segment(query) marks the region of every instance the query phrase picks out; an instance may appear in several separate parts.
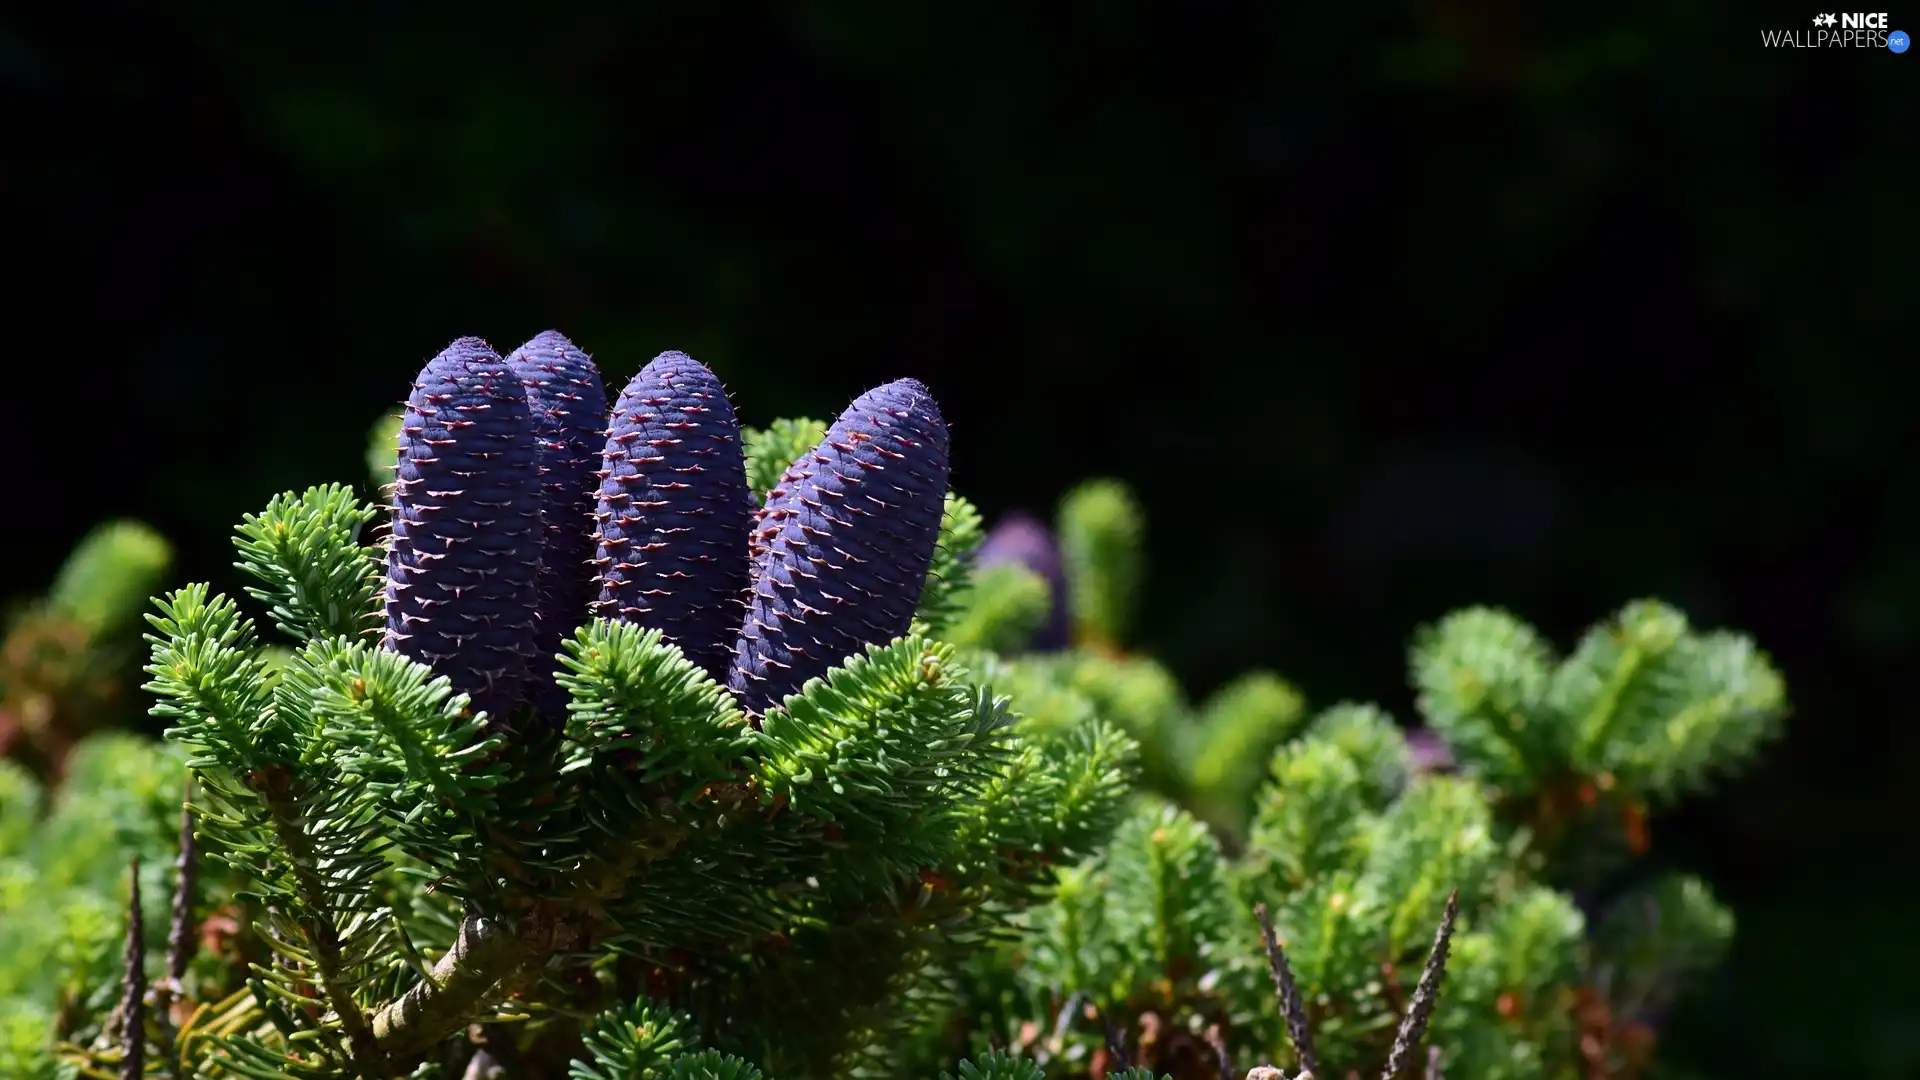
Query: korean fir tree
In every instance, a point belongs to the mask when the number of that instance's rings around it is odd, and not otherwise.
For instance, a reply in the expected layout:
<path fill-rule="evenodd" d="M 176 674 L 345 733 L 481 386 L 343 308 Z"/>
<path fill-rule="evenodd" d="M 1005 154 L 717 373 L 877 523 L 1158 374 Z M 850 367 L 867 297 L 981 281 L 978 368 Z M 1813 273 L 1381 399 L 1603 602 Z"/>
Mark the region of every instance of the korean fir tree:
<path fill-rule="evenodd" d="M 1519 618 L 1486 608 L 1456 612 L 1417 634 L 1409 657 L 1420 722 L 1408 730 L 1378 707 L 1346 702 L 1316 711 L 1277 675 L 1253 671 L 1195 707 L 1153 659 L 1126 650 L 1129 611 L 1142 573 L 1141 520 L 1125 487 L 1101 480 L 1065 499 L 1053 537 L 1030 520 L 996 526 L 984 546 L 978 589 L 999 575 L 1002 596 L 1025 595 L 1028 651 L 984 666 L 1041 727 L 1103 717 L 1141 742 L 1148 786 L 1104 851 L 1065 871 L 1054 897 L 1017 918 L 1032 934 L 970 957 L 950 974 L 961 1001 L 938 1034 L 944 1053 L 985 1045 L 1008 1047 L 1061 1076 L 1100 1075 L 1115 1027 L 1132 1033 L 1133 1059 L 1179 1077 L 1217 1076 L 1215 1045 L 1229 1046 L 1236 1069 L 1261 1060 L 1375 1075 L 1419 1068 L 1461 1077 L 1639 1077 L 1653 1063 L 1658 1018 L 1725 949 L 1734 923 L 1703 881 L 1681 873 L 1621 887 L 1648 844 L 1647 813 L 1750 761 L 1785 714 L 1782 678 L 1746 637 L 1695 630 L 1679 612 L 1653 601 L 1629 604 L 1563 657 Z M 1262 930 L 1250 906 L 1266 905 L 1297 987 L 1298 1017 L 1273 1009 L 1257 963 Z M 1445 906 L 1453 933 L 1438 1008 L 1423 990 L 1431 928 Z M 1431 1009 L 1435 1059 L 1416 1061 L 1399 1030 Z M 1069 614 L 1070 648 L 1046 637 L 1047 609 Z"/>
<path fill-rule="evenodd" d="M 902 1075 L 921 1031 L 955 1003 L 944 973 L 1007 935 L 1050 894 L 1055 873 L 1098 851 L 1123 816 L 1138 754 L 1134 740 L 1091 711 L 1039 724 L 995 685 L 990 651 L 1034 605 L 991 600 L 970 570 L 980 516 L 948 487 L 946 424 L 926 386 L 904 379 L 861 394 L 831 425 L 794 421 L 742 433 L 720 380 L 684 353 L 663 353 L 612 396 L 590 358 L 555 333 L 505 355 L 465 337 L 425 364 L 391 433 L 384 507 L 338 485 L 281 494 L 241 523 L 236 539 L 246 598 L 191 584 L 158 598 L 152 622 L 149 688 L 195 788 L 180 873 L 151 851 L 141 863 L 142 917 L 127 921 L 125 977 L 90 981 L 62 1028 L 56 1063 L 96 1074 L 216 1077 L 501 1076 L 800 1078 Z M 226 934 L 166 935 L 203 946 L 175 959 L 153 905 L 172 892 L 184 925 L 220 918 Z M 958 1067 L 965 1077 L 1031 1076 L 1030 1064 L 990 1053 Z"/>

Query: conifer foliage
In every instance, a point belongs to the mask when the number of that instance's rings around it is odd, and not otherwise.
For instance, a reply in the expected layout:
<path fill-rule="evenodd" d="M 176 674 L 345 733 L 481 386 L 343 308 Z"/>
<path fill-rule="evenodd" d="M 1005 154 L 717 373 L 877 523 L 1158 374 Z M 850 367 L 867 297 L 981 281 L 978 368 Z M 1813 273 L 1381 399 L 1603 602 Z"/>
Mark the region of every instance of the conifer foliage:
<path fill-rule="evenodd" d="M 67 1060 L 200 1076 L 420 1076 L 511 1067 L 531 1076 L 571 1057 L 575 1076 L 818 1077 L 880 1074 L 896 1061 L 900 1037 L 935 1006 L 913 980 L 933 964 L 977 949 L 1043 896 L 1052 869 L 1095 852 L 1120 818 L 1135 770 L 1135 744 L 1096 716 L 1062 728 L 1032 728 L 941 628 L 964 604 L 978 515 L 947 488 L 947 428 L 927 388 L 906 379 L 870 391 L 781 471 L 786 480 L 760 504 L 747 487 L 748 446 L 714 373 L 681 352 L 659 355 L 604 412 L 593 360 L 551 332 L 504 358 L 479 339 L 461 338 L 424 366 L 398 425 L 384 548 L 361 535 L 380 512 L 340 486 L 285 493 L 242 525 L 236 547 L 283 643 L 274 645 L 236 601 L 193 584 L 164 595 L 152 620 L 149 688 L 194 781 L 196 872 L 175 883 L 183 911 L 232 910 L 246 931 L 185 967 L 167 1013 L 68 1025 Z M 747 549 L 756 517 L 775 527 L 756 560 Z"/>
<path fill-rule="evenodd" d="M 399 421 L 378 431 L 384 509 L 340 484 L 281 494 L 241 522 L 234 541 L 254 609 L 193 583 L 155 601 L 146 684 L 169 727 L 161 754 L 123 736 L 82 742 L 60 794 L 0 760 L 0 883 L 39 883 L 0 891 L 0 1007 L 1 1074 L 220 1078 L 469 1077 L 972 1080 L 1300 1080 L 1305 1077 L 1634 1078 L 1650 1067 L 1659 1017 L 1727 945 L 1733 920 L 1700 879 L 1673 873 L 1622 889 L 1617 878 L 1650 844 L 1648 814 L 1750 761 L 1785 713 L 1783 682 L 1754 644 L 1651 601 L 1629 604 L 1564 655 L 1517 617 L 1487 608 L 1455 612 L 1414 637 L 1415 729 L 1361 702 L 1317 708 L 1275 672 L 1253 670 L 1198 703 L 1132 641 L 1146 569 L 1146 521 L 1123 483 L 1100 479 L 1069 494 L 1050 530 L 1031 517 L 984 531 L 979 511 L 949 487 L 947 426 L 927 386 L 905 378 L 862 393 L 832 424 L 797 418 L 743 430 L 717 375 L 682 352 L 660 353 L 608 404 L 594 360 L 552 331 L 507 356 L 465 337 L 425 364 Z"/>
<path fill-rule="evenodd" d="M 1194 705 L 1156 661 L 1129 648 L 1131 595 L 1144 569 L 1143 525 L 1122 485 L 1096 480 L 1064 499 L 1056 524 L 1064 559 L 1023 537 L 1028 582 L 1063 561 L 1066 596 L 1031 589 L 1023 626 L 1042 644 L 1046 606 L 1066 602 L 1076 637 L 1067 652 L 1014 647 L 987 668 L 1037 726 L 1072 724 L 1091 712 L 1140 742 L 1147 787 L 1104 851 L 1065 872 L 1050 899 L 1017 919 L 1031 934 L 950 971 L 961 1002 L 939 1031 L 973 1030 L 971 1046 L 998 1045 L 1045 1065 L 1050 1076 L 1100 1077 L 1113 1025 L 1134 1035 L 1134 1062 L 1178 1076 L 1216 1076 L 1211 1039 L 1231 1047 L 1233 1066 L 1267 1078 L 1273 1061 L 1320 1075 L 1444 1075 L 1502 1080 L 1641 1077 L 1653 1065 L 1660 1019 L 1718 959 L 1732 937 L 1733 917 L 1699 878 L 1678 872 L 1622 883 L 1649 845 L 1648 813 L 1741 768 L 1778 729 L 1787 705 L 1782 677 L 1747 637 L 1695 628 L 1675 609 L 1652 600 L 1628 604 L 1562 655 L 1517 616 L 1484 607 L 1455 612 L 1415 635 L 1408 660 L 1420 721 L 1410 732 L 1380 707 L 1348 701 L 1313 710 L 1303 694 L 1272 672 L 1251 671 Z M 1264 904 L 1290 969 L 1295 1006 L 1275 1011 L 1261 965 L 1262 927 L 1247 911 Z M 1431 1059 L 1402 1033 L 1432 1018 Z M 962 1047 L 929 1028 L 930 1060 Z M 1445 755 L 1416 755 L 1412 734 L 1444 744 Z M 1443 951 L 1445 982 L 1436 999 L 1428 976 Z M 1428 941 L 1445 907 L 1446 948 Z"/>

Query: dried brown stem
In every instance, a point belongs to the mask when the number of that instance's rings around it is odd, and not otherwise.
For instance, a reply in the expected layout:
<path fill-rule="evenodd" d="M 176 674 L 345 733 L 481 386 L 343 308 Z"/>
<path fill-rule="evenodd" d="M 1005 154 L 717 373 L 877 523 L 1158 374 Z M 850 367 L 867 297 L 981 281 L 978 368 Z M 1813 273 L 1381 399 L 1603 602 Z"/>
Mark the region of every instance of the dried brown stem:
<path fill-rule="evenodd" d="M 1318 1077 L 1320 1068 L 1307 1021 L 1304 1004 L 1287 963 L 1266 905 L 1258 902 L 1253 909 L 1261 927 L 1271 975 L 1286 1023 L 1289 1039 L 1294 1046 L 1300 1069 Z"/>
<path fill-rule="evenodd" d="M 121 1010 L 121 1030 L 122 1054 L 120 1072 L 121 1080 L 142 1080 L 145 1062 L 145 1027 L 144 1023 L 146 984 L 144 965 L 145 944 L 139 876 L 139 859 L 136 854 L 131 861 L 131 892 L 128 910 L 128 926 L 124 956 L 124 994 Z"/>
<path fill-rule="evenodd" d="M 1410 1005 L 1400 1024 L 1382 1080 L 1394 1080 L 1411 1064 L 1414 1051 L 1424 1034 L 1437 1000 L 1438 989 L 1443 977 L 1451 938 L 1458 912 L 1458 889 L 1450 894 L 1424 969 L 1413 993 Z"/>
<path fill-rule="evenodd" d="M 175 865 L 176 875 L 176 888 L 173 896 L 167 962 L 167 977 L 176 984 L 184 977 L 195 950 L 193 907 L 198 885 L 198 850 L 195 832 L 195 816 L 190 805 L 183 805 L 179 838 L 179 855 Z M 192 781 L 188 778 L 186 797 L 192 799 Z"/>

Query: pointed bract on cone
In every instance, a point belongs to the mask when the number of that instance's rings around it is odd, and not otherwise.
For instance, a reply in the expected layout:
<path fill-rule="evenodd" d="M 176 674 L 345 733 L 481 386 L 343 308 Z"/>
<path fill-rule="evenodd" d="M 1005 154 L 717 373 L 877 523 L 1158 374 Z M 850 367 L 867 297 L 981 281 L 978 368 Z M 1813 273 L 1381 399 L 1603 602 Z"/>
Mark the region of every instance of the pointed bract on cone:
<path fill-rule="evenodd" d="M 763 527 L 768 546 L 755 568 L 755 583 L 727 682 L 750 713 L 763 714 L 805 683 L 873 644 L 884 644 L 908 632 L 938 538 L 949 474 L 947 426 L 925 385 L 904 378 L 862 394 L 834 423 L 823 440 L 789 469 L 780 486 L 768 495 Z"/>
<path fill-rule="evenodd" d="M 586 621 L 596 588 L 592 566 L 597 482 L 607 432 L 608 404 L 602 378 L 590 357 L 557 331 L 548 330 L 538 335 L 507 357 L 507 363 L 526 390 L 535 433 L 544 533 L 541 565 L 536 581 L 538 630 L 527 692 L 528 701 L 551 726 L 564 726 L 567 696 L 553 677 L 562 641 Z"/>
<path fill-rule="evenodd" d="M 724 676 L 750 578 L 747 551 L 750 502 L 739 428 L 730 402 L 716 374 L 684 352 L 662 352 L 633 378 L 615 403 L 605 444 L 596 511 L 595 564 L 600 584 L 592 613 L 656 629 L 717 680 Z"/>
<path fill-rule="evenodd" d="M 387 558 L 385 647 L 429 666 L 496 720 L 505 720 L 522 696 L 536 635 L 536 579 L 543 536 L 536 440 L 526 390 L 504 360 L 480 338 L 457 339 L 424 367 L 413 388 L 401 424 Z"/>

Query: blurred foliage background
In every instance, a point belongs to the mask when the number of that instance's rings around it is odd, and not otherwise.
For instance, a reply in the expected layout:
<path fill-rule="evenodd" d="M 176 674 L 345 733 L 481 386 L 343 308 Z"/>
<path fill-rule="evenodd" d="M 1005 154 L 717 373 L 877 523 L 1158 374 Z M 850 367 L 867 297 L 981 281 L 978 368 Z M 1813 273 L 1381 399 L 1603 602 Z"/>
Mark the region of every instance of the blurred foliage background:
<path fill-rule="evenodd" d="M 1697 0 L 1569 6 L 1430 0 L 1387 6 L 1105 3 L 553 5 L 494 20 L 485 6 L 389 2 L 18 5 L 0 17 L 10 357 L 0 447 L 12 513 L 0 597 L 42 594 L 74 543 L 109 518 L 148 521 L 176 547 L 174 576 L 234 591 L 230 524 L 281 489 L 363 476 L 367 430 L 428 356 L 462 333 L 508 348 L 552 325 L 592 350 L 613 385 L 664 348 L 686 348 L 730 380 L 743 422 L 835 413 L 861 387 L 905 373 L 930 381 L 954 425 L 956 482 L 989 513 L 1048 509 L 1075 479 L 1102 472 L 1133 483 L 1146 508 L 1153 573 L 1141 634 L 1199 695 L 1251 665 L 1282 670 L 1316 700 L 1371 699 L 1407 715 L 1403 644 L 1414 625 L 1473 602 L 1510 606 L 1560 641 L 1629 598 L 1657 593 L 1702 624 L 1750 631 L 1785 670 L 1796 706 L 1788 738 L 1751 777 L 1654 823 L 1659 854 L 1709 877 L 1742 918 L 1736 952 L 1716 987 L 1673 1020 L 1673 1053 L 1723 1076 L 1910 1075 L 1920 1067 L 1920 1006 L 1905 992 L 1920 954 L 1911 926 L 1912 654 L 1920 634 L 1920 441 L 1896 379 L 1920 274 L 1909 240 L 1920 136 L 1911 119 L 1916 60 L 1879 50 L 1765 51 L 1755 30 L 1800 28 L 1810 11 Z"/>

